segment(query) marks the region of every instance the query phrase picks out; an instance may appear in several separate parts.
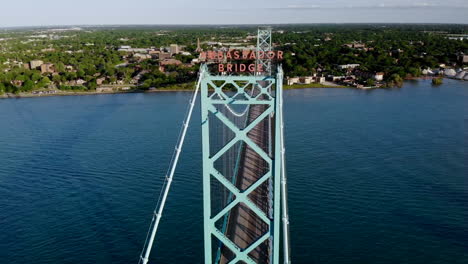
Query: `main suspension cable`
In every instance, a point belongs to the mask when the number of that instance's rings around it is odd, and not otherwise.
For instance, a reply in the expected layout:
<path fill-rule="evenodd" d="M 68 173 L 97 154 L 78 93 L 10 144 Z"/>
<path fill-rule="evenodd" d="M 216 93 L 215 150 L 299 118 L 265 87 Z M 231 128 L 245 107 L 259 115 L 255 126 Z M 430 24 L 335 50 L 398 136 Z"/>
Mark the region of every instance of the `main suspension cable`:
<path fill-rule="evenodd" d="M 285 158 L 284 125 L 284 120 L 283 116 L 284 112 L 283 107 L 283 91 L 282 86 L 278 90 L 278 100 L 280 108 L 279 116 L 280 128 L 280 140 L 281 162 L 281 191 L 282 211 L 283 233 L 283 240 L 284 264 L 291 264 L 290 254 L 289 219 L 288 207 L 287 200 L 287 182 Z M 281 77 L 277 79 L 282 79 L 283 73 L 281 68 L 279 73 Z"/>
<path fill-rule="evenodd" d="M 155 210 L 153 216 L 140 257 L 139 263 L 148 264 L 149 256 L 151 252 L 155 237 L 165 204 L 171 185 L 178 161 L 184 142 L 187 131 L 191 118 L 196 100 L 198 92 L 200 87 L 201 81 L 205 72 L 205 67 L 202 66 L 199 74 L 198 79 L 195 90 L 191 98 L 187 113 L 182 127 L 179 136 L 178 141 L 171 160 L 169 168 L 166 174 L 165 180 L 161 190 Z"/>

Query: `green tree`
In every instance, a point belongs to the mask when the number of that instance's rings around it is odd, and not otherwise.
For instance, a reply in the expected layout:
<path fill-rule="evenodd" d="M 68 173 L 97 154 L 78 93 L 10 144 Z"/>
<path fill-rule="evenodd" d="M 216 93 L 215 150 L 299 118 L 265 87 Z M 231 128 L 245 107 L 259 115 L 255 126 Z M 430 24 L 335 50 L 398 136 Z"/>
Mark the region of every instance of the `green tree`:
<path fill-rule="evenodd" d="M 28 81 L 25 81 L 23 85 L 21 90 L 27 92 L 32 91 L 34 87 L 34 82 L 30 80 L 26 80 Z"/>
<path fill-rule="evenodd" d="M 38 82 L 37 86 L 40 88 L 43 88 L 48 86 L 50 83 L 51 82 L 49 78 L 48 77 L 44 77 Z"/>
<path fill-rule="evenodd" d="M 57 85 L 59 85 L 61 81 L 61 76 L 59 75 L 55 75 L 52 77 L 52 81 Z"/>
<path fill-rule="evenodd" d="M 420 69 L 418 68 L 412 67 L 408 69 L 408 73 L 412 76 L 410 77 L 417 77 L 421 76 L 422 73 Z"/>
<path fill-rule="evenodd" d="M 403 83 L 403 81 L 402 77 L 398 74 L 394 73 L 396 74 L 392 74 L 389 79 L 389 83 L 388 81 L 389 86 L 396 86 L 401 87 Z"/>
<path fill-rule="evenodd" d="M 95 90 L 97 87 L 97 85 L 96 81 L 91 81 L 87 83 L 87 86 L 89 90 Z"/>
<path fill-rule="evenodd" d="M 31 75 L 30 79 L 35 82 L 39 81 L 42 77 L 39 73 L 35 72 Z"/>
<path fill-rule="evenodd" d="M 60 73 L 61 72 L 65 72 L 65 67 L 64 63 L 60 62 L 56 64 L 56 71 Z"/>
<path fill-rule="evenodd" d="M 76 72 L 76 76 L 79 78 L 84 78 L 86 75 L 84 70 L 80 69 Z"/>

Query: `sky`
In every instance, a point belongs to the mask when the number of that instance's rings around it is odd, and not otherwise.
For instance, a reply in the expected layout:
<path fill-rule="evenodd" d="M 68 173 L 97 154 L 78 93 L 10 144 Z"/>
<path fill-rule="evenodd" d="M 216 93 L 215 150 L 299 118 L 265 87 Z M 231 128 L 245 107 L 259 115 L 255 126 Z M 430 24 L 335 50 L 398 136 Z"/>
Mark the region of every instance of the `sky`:
<path fill-rule="evenodd" d="M 447 23 L 468 24 L 468 0 L 333 0 L 229 0 L 189 0 L 93 0 L 0 0 L 0 27 L 65 25 L 142 24 L 268 24 L 291 23 Z"/>

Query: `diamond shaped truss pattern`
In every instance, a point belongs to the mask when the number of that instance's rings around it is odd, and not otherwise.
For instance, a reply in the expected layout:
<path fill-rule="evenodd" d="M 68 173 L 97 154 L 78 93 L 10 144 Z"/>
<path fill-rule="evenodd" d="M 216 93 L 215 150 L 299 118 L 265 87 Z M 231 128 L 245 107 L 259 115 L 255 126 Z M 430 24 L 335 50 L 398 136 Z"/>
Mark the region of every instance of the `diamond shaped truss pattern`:
<path fill-rule="evenodd" d="M 271 188 L 271 183 L 278 184 L 275 171 L 272 139 L 270 134 L 269 142 L 265 141 L 264 135 L 260 138 L 254 138 L 255 133 L 262 124 L 271 126 L 273 122 L 266 122 L 267 118 L 275 117 L 276 101 L 271 92 L 277 80 L 273 77 L 257 76 L 215 76 L 207 75 L 202 81 L 202 116 L 204 191 L 205 245 L 205 263 L 270 263 L 271 258 L 268 252 L 258 253 L 259 248 L 270 251 L 275 221 L 271 212 L 280 209 L 273 206 L 274 191 L 266 192 L 260 188 Z M 210 152 L 209 140 L 210 136 L 218 131 L 210 131 L 210 117 L 214 116 L 235 135 L 216 152 Z M 244 114 L 248 115 L 245 126 L 236 125 L 224 112 L 219 109 L 220 105 L 228 107 L 239 104 L 245 105 L 247 110 Z M 229 195 L 229 201 L 222 203 L 224 207 L 214 213 L 210 208 L 214 193 L 212 180 L 220 183 Z M 233 157 L 232 153 L 242 153 L 237 160 L 239 168 L 222 169 L 228 159 L 224 156 Z M 257 194 L 266 194 L 265 201 L 260 202 Z M 242 183 L 244 177 L 251 177 L 248 182 Z M 216 244 L 211 243 L 213 236 L 218 240 Z M 230 252 L 229 258 L 224 256 L 222 252 Z M 218 252 L 215 259 L 212 252 Z M 234 87 L 228 91 L 224 87 Z M 215 91 L 208 94 L 208 89 Z M 266 149 L 265 144 L 270 144 Z M 240 114 L 234 111 L 234 115 Z"/>

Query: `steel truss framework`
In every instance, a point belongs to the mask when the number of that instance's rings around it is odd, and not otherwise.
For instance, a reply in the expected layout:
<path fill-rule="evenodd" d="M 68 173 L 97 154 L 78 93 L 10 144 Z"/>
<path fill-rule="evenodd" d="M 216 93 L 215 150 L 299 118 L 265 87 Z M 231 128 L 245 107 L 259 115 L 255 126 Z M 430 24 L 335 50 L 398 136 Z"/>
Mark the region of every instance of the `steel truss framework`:
<path fill-rule="evenodd" d="M 261 59 L 260 53 L 266 54 L 270 51 L 272 51 L 272 44 L 271 30 L 270 26 L 265 28 L 258 28 L 257 45 L 256 63 L 257 65 L 256 69 L 257 69 L 260 64 L 265 72 L 261 74 L 270 75 L 271 75 L 272 69 L 272 64 L 271 59 L 268 59 L 265 55 L 263 59 Z"/>
<path fill-rule="evenodd" d="M 289 235 L 289 220 L 287 202 L 282 92 L 283 74 L 280 66 L 273 76 L 271 60 L 258 58 L 255 64 L 263 66 L 264 71 L 247 76 L 229 76 L 211 75 L 206 64 L 201 67 L 199 77 L 167 175 L 151 223 L 139 262 L 144 264 L 148 263 L 150 254 L 184 141 L 200 86 L 201 94 L 203 173 L 204 219 L 204 251 L 206 264 L 219 263 L 249 264 L 258 263 L 279 264 L 280 234 L 280 218 L 282 222 L 283 250 L 284 264 L 290 264 Z M 230 132 L 231 139 L 222 138 L 221 148 L 211 154 L 210 137 L 221 132 L 210 128 L 210 118 L 224 125 L 221 134 L 225 132 L 226 127 Z M 258 29 L 257 58 L 260 52 L 272 51 L 271 40 L 271 28 Z M 221 195 L 224 199 L 219 212 L 212 213 L 212 201 L 217 199 L 212 195 L 212 180 L 223 186 L 229 193 L 226 198 L 226 191 Z M 235 160 L 235 169 L 233 173 L 227 171 L 228 166 L 223 165 L 220 172 L 215 165 L 218 160 L 224 162 L 223 156 L 231 149 L 237 149 L 237 154 L 235 158 L 229 155 L 227 160 Z M 243 106 L 245 110 L 240 113 L 232 110 L 236 106 Z M 237 178 L 249 180 L 250 184 L 236 182 Z M 213 245 L 212 238 L 218 239 L 218 243 Z M 222 219 L 220 228 L 215 224 Z M 241 143 L 238 149 L 232 146 Z M 225 248 L 229 251 L 229 256 L 226 256 Z M 226 178 L 228 173 L 231 177 L 231 181 Z M 235 208 L 242 204 L 241 210 Z"/>
<path fill-rule="evenodd" d="M 269 263 L 278 264 L 280 244 L 281 176 L 282 135 L 280 115 L 281 107 L 283 73 L 279 66 L 276 76 L 228 76 L 212 75 L 205 71 L 201 77 L 202 150 L 203 156 L 203 187 L 204 209 L 204 252 L 206 264 L 218 263 L 219 259 L 214 259 L 212 252 L 213 248 L 212 237 L 216 238 L 236 256 L 226 263 L 245 263 L 252 264 L 257 262 L 248 255 L 262 243 L 270 243 L 269 256 Z M 215 168 L 215 162 L 225 153 L 238 142 L 244 144 L 254 151 L 267 163 L 268 171 L 265 175 L 259 175 L 259 179 L 243 191 L 225 177 Z M 268 225 L 268 231 L 245 248 L 240 247 L 226 236 L 225 232 L 216 227 L 216 222 L 232 211 L 234 207 L 241 203 L 255 213 L 258 218 Z M 264 105 L 264 111 L 254 120 L 244 128 L 240 128 L 229 119 L 218 107 L 235 105 L 243 105 L 247 107 L 253 105 Z M 277 131 L 272 135 L 273 153 L 270 155 L 249 138 L 248 133 L 267 117 L 272 118 L 271 129 Z M 210 137 L 219 132 L 210 130 L 210 117 L 214 116 L 233 132 L 235 137 L 215 153 L 210 153 Z M 233 194 L 235 198 L 217 213 L 212 215 L 211 200 L 216 198 L 211 195 L 211 182 L 214 178 Z M 272 183 L 270 188 L 271 212 L 267 213 L 260 209 L 248 196 L 268 180 Z M 257 93 L 252 93 L 250 89 L 257 89 Z M 223 88 L 232 87 L 228 92 Z"/>

